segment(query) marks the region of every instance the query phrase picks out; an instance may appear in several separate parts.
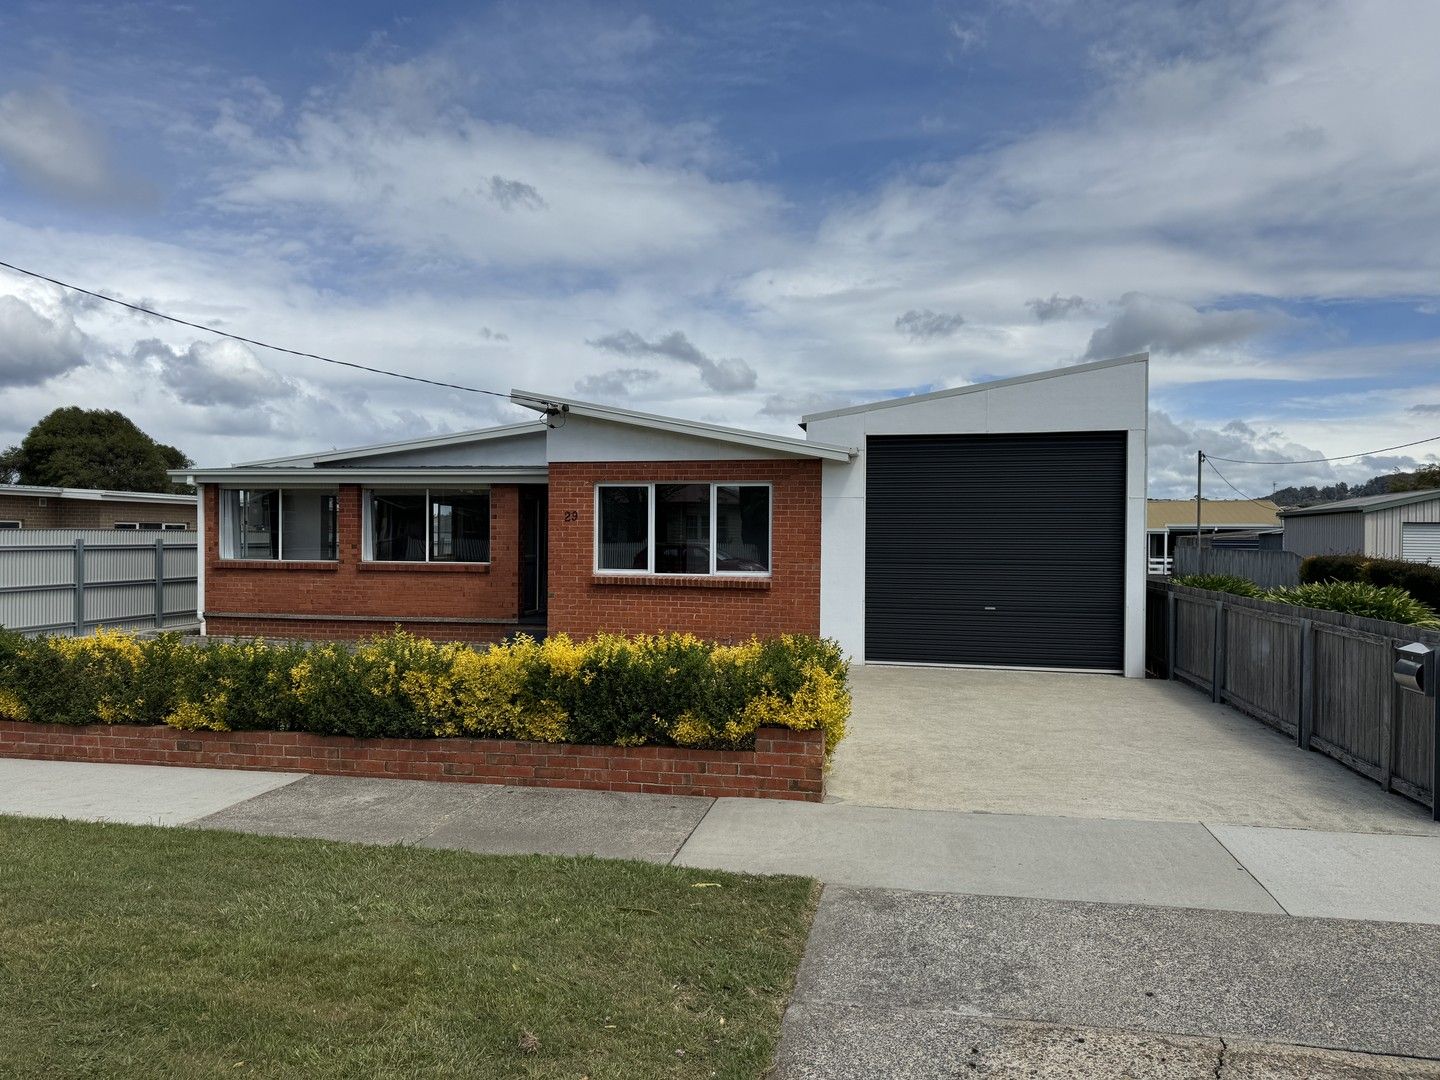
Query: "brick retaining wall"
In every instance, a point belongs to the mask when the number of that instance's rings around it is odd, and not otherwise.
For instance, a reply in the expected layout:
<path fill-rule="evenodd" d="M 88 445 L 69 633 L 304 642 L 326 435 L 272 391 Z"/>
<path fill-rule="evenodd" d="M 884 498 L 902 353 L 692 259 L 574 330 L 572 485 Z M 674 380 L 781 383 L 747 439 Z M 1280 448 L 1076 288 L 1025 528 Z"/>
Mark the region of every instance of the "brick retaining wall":
<path fill-rule="evenodd" d="M 707 751 L 668 746 L 622 747 L 540 743 L 490 739 L 364 739 L 273 731 L 189 732 L 162 726 L 95 725 L 77 726 L 0 721 L 0 757 L 222 768 L 602 790 L 719 797 L 744 796 L 820 802 L 823 796 L 824 749 L 822 732 L 769 728 L 759 730 L 754 751 Z"/>

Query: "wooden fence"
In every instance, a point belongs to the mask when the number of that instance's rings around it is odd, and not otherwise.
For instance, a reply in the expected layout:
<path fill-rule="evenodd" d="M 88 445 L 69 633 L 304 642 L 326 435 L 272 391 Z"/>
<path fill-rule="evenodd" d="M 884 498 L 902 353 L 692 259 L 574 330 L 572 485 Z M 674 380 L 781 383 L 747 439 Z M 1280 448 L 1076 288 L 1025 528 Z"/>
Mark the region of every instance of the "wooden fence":
<path fill-rule="evenodd" d="M 1295 738 L 1299 746 L 1324 753 L 1390 789 L 1433 808 L 1436 731 L 1435 701 L 1397 688 L 1392 679 L 1393 647 L 1415 641 L 1440 648 L 1440 632 L 1387 622 L 1152 582 L 1147 593 L 1147 668 L 1153 676 L 1177 678 Z"/>
<path fill-rule="evenodd" d="M 1209 574 L 1224 574 L 1247 578 L 1263 588 L 1298 585 L 1301 557 L 1293 552 L 1212 547 L 1207 544 L 1203 553 L 1203 572 Z M 1172 568 L 1175 577 L 1200 573 L 1202 561 L 1191 536 L 1189 543 L 1183 541 L 1176 547 Z"/>

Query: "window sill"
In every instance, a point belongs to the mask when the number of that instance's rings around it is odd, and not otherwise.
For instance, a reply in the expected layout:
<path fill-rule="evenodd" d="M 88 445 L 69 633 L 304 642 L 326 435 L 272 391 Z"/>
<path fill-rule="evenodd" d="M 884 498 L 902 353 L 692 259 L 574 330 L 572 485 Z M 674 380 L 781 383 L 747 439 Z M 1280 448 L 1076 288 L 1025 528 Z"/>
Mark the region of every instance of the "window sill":
<path fill-rule="evenodd" d="M 674 588 L 698 588 L 767 591 L 771 588 L 771 577 L 763 577 L 691 575 L 617 574 L 594 573 L 591 584 L 602 586 L 628 586 Z"/>
<path fill-rule="evenodd" d="M 334 572 L 340 567 L 338 561 L 253 560 L 249 559 L 222 559 L 210 565 L 210 569 L 221 570 L 277 571 L 285 572 L 294 571 L 311 571 Z"/>
<path fill-rule="evenodd" d="M 489 574 L 491 569 L 491 563 L 404 562 L 363 561 L 357 564 L 357 569 L 362 572 L 432 573 Z"/>

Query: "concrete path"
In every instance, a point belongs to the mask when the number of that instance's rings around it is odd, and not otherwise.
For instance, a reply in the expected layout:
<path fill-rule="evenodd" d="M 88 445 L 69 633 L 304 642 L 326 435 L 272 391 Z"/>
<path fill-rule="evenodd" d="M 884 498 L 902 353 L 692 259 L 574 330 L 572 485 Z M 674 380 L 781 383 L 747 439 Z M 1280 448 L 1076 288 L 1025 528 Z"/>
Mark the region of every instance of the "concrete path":
<path fill-rule="evenodd" d="M 0 814 L 163 825 L 180 824 L 300 780 L 297 774 L 90 763 L 37 761 L 0 758 Z"/>
<path fill-rule="evenodd" d="M 1043 900 L 850 890 L 829 886 L 825 892 L 786 1019 L 777 1064 L 777 1078 L 944 1077 L 986 1075 L 1197 1077 L 1440 1077 L 1440 1064 L 1416 1059 L 1440 1058 L 1440 1029 L 1432 1021 L 1440 1007 L 1440 928 Z"/>
<path fill-rule="evenodd" d="M 929 811 L 745 799 L 712 799 L 163 767 L 0 760 L 0 812 L 202 827 L 369 843 L 407 843 L 491 853 L 583 854 L 757 873 L 795 873 L 850 887 L 948 892 L 1440 924 L 1440 836 L 1338 833 L 1170 822 Z"/>
<path fill-rule="evenodd" d="M 1052 816 L 1202 822 L 1350 832 L 1440 833 L 1427 812 L 1317 753 L 1299 750 L 1291 739 L 1182 684 L 1087 674 L 867 666 L 851 671 L 855 706 L 848 736 L 838 747 L 827 786 L 831 801 L 878 806 Z"/>
<path fill-rule="evenodd" d="M 527 853 L 586 855 L 669 863 L 713 804 L 713 799 L 311 775 L 286 788 L 269 792 L 194 822 L 200 827 L 366 843 L 404 843 L 498 854 Z"/>

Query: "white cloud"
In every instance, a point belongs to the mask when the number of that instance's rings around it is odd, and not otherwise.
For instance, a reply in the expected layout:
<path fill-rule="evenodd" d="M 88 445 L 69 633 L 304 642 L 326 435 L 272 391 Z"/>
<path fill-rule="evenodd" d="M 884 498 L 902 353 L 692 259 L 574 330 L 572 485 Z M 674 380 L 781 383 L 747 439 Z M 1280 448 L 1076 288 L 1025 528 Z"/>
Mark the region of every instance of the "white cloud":
<path fill-rule="evenodd" d="M 894 323 L 895 329 L 914 341 L 923 341 L 951 336 L 963 326 L 966 320 L 958 313 L 941 314 L 927 309 L 911 309 L 896 318 Z"/>
<path fill-rule="evenodd" d="M 704 386 L 719 393 L 731 393 L 753 389 L 757 382 L 756 372 L 745 360 L 737 358 L 712 358 L 701 351 L 681 331 L 672 331 L 652 341 L 630 330 L 623 330 L 588 341 L 591 346 L 627 357 L 664 357 L 690 366 L 699 371 Z"/>
<path fill-rule="evenodd" d="M 87 202 L 130 203 L 149 194 L 140 185 L 116 171 L 106 139 L 74 106 L 64 92 L 51 86 L 32 90 L 12 90 L 0 96 L 0 162 L 34 190 L 46 195 L 59 195 Z"/>
<path fill-rule="evenodd" d="M 1274 313 L 1243 309 L 1221 309 L 1202 312 L 1180 301 L 1133 292 L 1120 297 L 1118 314 L 1108 323 L 1093 332 L 1085 357 L 1092 359 L 1115 357 L 1151 350 L 1158 352 L 1185 353 L 1247 340 L 1275 328 L 1283 319 Z"/>
<path fill-rule="evenodd" d="M 247 345 L 227 339 L 195 341 L 181 352 L 156 339 L 137 341 L 132 353 L 135 360 L 154 364 L 164 386 L 182 402 L 193 405 L 245 409 L 297 394 L 299 389 L 294 381 L 280 376 L 261 363 Z"/>
<path fill-rule="evenodd" d="M 69 313 L 61 310 L 52 318 L 46 317 L 25 301 L 15 296 L 0 296 L 0 386 L 8 388 L 36 386 L 85 364 L 88 341 Z"/>

